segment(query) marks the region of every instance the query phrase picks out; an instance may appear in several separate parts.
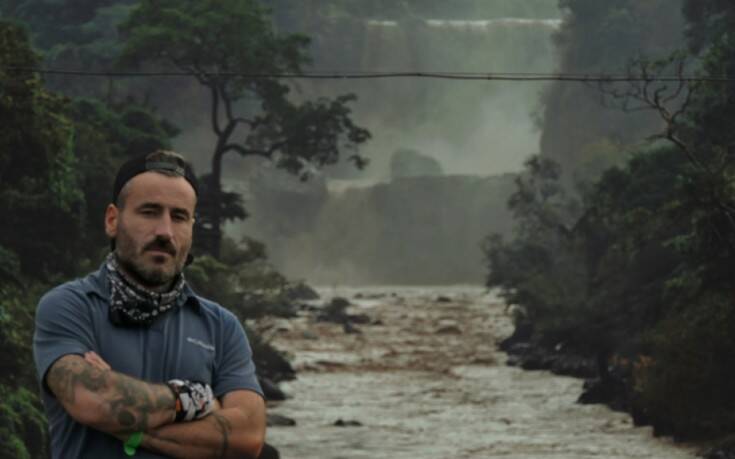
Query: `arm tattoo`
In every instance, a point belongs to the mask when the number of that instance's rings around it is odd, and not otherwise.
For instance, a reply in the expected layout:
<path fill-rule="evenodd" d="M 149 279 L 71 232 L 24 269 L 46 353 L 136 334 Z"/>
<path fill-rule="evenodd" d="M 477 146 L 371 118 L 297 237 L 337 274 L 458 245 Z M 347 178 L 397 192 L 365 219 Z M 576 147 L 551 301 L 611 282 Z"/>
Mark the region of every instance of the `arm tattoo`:
<path fill-rule="evenodd" d="M 97 368 L 76 357 L 69 358 L 61 358 L 52 366 L 47 377 L 47 384 L 63 405 L 73 405 L 76 400 L 75 390 L 80 387 L 96 393 L 103 397 L 110 411 L 110 418 L 115 420 L 119 431 L 142 431 L 149 428 L 149 415 L 158 412 L 173 408 L 174 402 L 173 395 L 167 387 L 154 385 L 144 382 L 122 374 Z"/>
<path fill-rule="evenodd" d="M 100 370 L 82 361 L 75 358 L 62 358 L 53 365 L 50 370 L 47 377 L 47 383 L 49 387 L 62 403 L 74 404 L 75 400 L 75 389 L 78 384 L 85 388 L 93 391 L 97 391 L 105 387 L 106 383 L 106 371 Z"/>
<path fill-rule="evenodd" d="M 229 448 L 229 435 L 232 430 L 232 426 L 229 420 L 223 416 L 215 412 L 210 415 L 214 420 L 216 425 L 215 426 L 222 436 L 222 441 L 220 447 L 216 453 L 214 457 L 218 459 L 220 458 L 224 458 Z"/>

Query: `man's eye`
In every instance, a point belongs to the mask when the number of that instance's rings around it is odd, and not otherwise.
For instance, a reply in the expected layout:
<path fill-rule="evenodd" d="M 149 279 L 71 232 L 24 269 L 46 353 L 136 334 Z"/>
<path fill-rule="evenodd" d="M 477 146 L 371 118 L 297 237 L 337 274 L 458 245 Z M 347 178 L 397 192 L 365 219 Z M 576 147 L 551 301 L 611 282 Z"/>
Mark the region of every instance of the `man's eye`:
<path fill-rule="evenodd" d="M 179 222 L 186 222 L 190 219 L 189 218 L 187 215 L 183 214 L 174 214 L 172 217 L 173 220 Z"/>

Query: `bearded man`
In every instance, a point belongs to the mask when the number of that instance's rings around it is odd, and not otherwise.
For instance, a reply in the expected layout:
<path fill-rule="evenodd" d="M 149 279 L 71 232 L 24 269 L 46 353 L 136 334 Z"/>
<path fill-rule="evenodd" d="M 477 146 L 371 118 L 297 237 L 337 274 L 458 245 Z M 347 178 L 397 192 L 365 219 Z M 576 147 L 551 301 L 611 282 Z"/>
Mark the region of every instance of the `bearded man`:
<path fill-rule="evenodd" d="M 114 184 L 112 200 L 105 212 L 105 230 L 114 248 L 98 270 L 83 278 L 56 287 L 43 296 L 38 305 L 34 341 L 34 358 L 50 429 L 52 458 L 124 458 L 133 454 L 141 458 L 257 457 L 263 446 L 265 431 L 265 403 L 255 373 L 250 345 L 239 321 L 223 307 L 196 295 L 187 284 L 182 271 L 189 258 L 197 197 L 197 181 L 190 166 L 178 153 L 159 151 L 127 161 L 119 170 Z"/>

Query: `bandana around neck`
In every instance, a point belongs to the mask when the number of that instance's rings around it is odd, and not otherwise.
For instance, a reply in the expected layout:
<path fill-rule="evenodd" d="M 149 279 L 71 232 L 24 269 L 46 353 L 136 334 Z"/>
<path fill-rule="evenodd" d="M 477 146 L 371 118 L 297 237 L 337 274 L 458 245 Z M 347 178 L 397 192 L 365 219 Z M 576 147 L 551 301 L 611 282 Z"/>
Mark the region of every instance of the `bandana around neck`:
<path fill-rule="evenodd" d="M 114 253 L 110 253 L 106 260 L 106 266 L 110 283 L 110 297 L 109 316 L 111 321 L 116 325 L 135 326 L 147 326 L 151 324 L 160 316 L 183 303 L 179 299 L 184 293 L 185 280 L 183 274 L 179 275 L 172 288 L 167 292 L 160 293 L 152 291 L 142 286 L 125 275 L 120 268 L 119 263 Z"/>

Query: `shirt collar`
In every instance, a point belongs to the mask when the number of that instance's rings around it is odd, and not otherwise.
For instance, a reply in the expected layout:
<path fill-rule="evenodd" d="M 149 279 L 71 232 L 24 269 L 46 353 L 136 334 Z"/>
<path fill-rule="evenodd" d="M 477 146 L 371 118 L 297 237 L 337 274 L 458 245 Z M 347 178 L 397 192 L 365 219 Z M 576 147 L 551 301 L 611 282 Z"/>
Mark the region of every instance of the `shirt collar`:
<path fill-rule="evenodd" d="M 106 262 L 103 261 L 99 269 L 82 280 L 83 289 L 86 294 L 95 294 L 104 300 L 108 300 L 110 296 L 110 287 L 107 278 L 108 271 L 106 266 Z M 187 282 L 183 287 L 184 299 L 184 303 L 190 305 L 197 313 L 201 312 L 201 304 L 195 293 L 191 288 Z"/>

